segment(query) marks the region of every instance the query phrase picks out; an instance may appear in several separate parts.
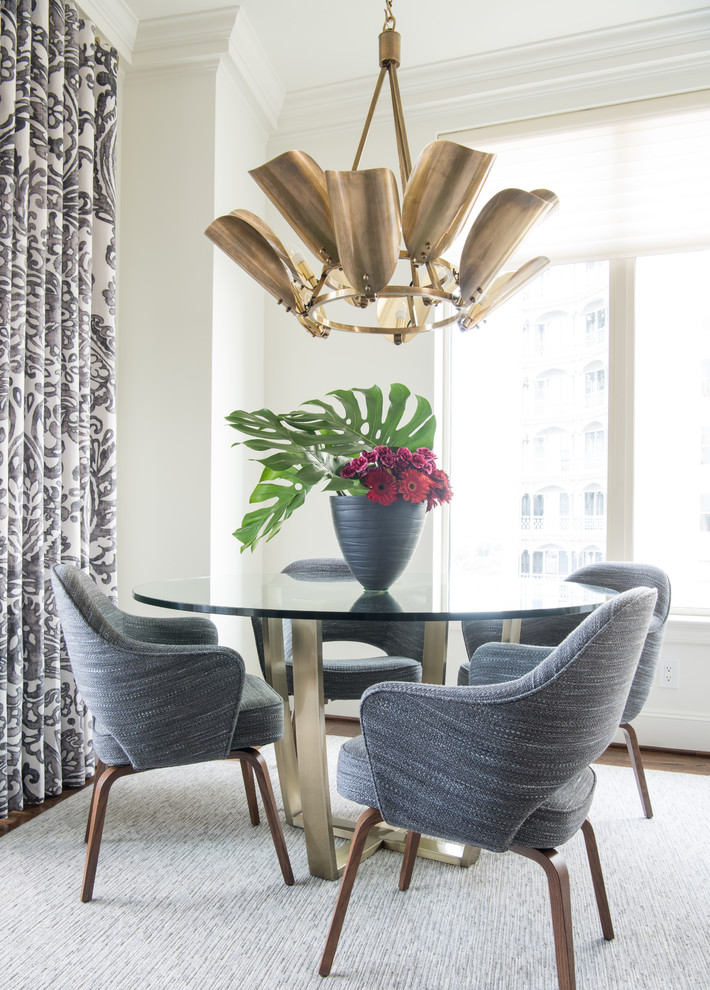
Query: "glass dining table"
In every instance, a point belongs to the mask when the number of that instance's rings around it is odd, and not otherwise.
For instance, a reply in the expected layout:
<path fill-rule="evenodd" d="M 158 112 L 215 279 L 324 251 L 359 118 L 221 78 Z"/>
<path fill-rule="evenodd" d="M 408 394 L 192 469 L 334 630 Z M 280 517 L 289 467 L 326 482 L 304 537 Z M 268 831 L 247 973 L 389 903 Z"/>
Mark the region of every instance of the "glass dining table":
<path fill-rule="evenodd" d="M 407 573 L 387 592 L 365 592 L 355 581 L 307 580 L 283 574 L 248 574 L 172 579 L 143 584 L 133 589 L 133 598 L 148 605 L 187 611 L 263 618 L 266 678 L 284 700 L 284 738 L 274 746 L 286 822 L 304 828 L 310 874 L 329 880 L 337 879 L 344 869 L 349 843 L 336 845 L 336 837 L 349 838 L 355 823 L 332 816 L 328 774 L 322 669 L 322 623 L 324 619 L 424 621 L 425 629 L 422 681 L 444 684 L 449 622 L 465 620 L 501 620 L 503 641 L 518 642 L 523 618 L 590 613 L 615 593 L 605 589 L 556 580 L 528 579 L 501 581 L 480 576 L 454 582 L 436 580 L 427 574 Z M 421 855 L 468 865 L 476 858 L 476 850 L 432 839 L 422 843 Z M 293 690 L 297 745 L 292 729 L 284 654 L 283 619 L 292 622 Z M 403 849 L 403 834 L 383 826 L 373 836 L 368 855 L 381 845 Z"/>

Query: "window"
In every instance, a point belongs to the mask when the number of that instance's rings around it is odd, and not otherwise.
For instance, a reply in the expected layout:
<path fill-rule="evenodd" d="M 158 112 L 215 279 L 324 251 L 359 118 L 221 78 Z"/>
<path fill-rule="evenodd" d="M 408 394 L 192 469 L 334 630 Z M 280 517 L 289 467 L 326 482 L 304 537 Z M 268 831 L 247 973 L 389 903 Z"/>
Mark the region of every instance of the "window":
<path fill-rule="evenodd" d="M 710 531 L 708 527 L 708 494 L 710 490 L 710 400 L 706 394 L 706 374 L 710 357 L 710 304 L 707 289 L 710 267 L 710 252 L 639 258 L 636 265 L 636 364 L 634 549 L 637 559 L 650 559 L 666 570 L 671 578 L 674 607 L 695 611 L 710 609 Z M 673 284 L 675 301 L 672 314 L 660 312 L 658 304 L 658 285 Z"/>
<path fill-rule="evenodd" d="M 593 516 L 604 515 L 604 494 L 600 491 L 589 491 L 584 493 L 584 506 L 585 516 Z"/>
<path fill-rule="evenodd" d="M 585 325 L 586 329 L 585 337 L 585 341 L 588 346 L 592 346 L 599 342 L 602 334 L 606 325 L 606 309 L 598 309 L 587 312 Z"/>
<path fill-rule="evenodd" d="M 584 371 L 585 404 L 588 409 L 605 403 L 606 399 L 606 371 L 604 367 L 600 366 L 596 366 Z"/>
<path fill-rule="evenodd" d="M 498 156 L 486 194 L 512 186 L 555 189 L 564 207 L 526 238 L 524 254 L 510 260 L 511 271 L 536 254 L 552 257 L 553 267 L 469 334 L 451 333 L 451 469 L 457 494 L 450 510 L 452 569 L 465 568 L 468 551 L 457 539 L 457 513 L 470 513 L 479 496 L 479 516 L 486 519 L 487 544 L 499 573 L 544 574 L 556 558 L 560 574 L 606 558 L 648 560 L 667 570 L 672 581 L 674 611 L 710 612 L 710 297 L 708 293 L 710 210 L 706 176 L 710 173 L 710 90 L 685 95 L 502 124 L 446 136 Z M 496 451 L 497 490 L 484 497 L 471 492 L 461 460 L 490 463 L 470 450 L 471 423 L 482 423 L 487 451 Z M 518 527 L 521 494 L 548 491 L 552 485 L 567 496 L 564 507 L 547 494 L 543 532 Z M 553 400 L 553 369 L 562 371 L 570 385 Z M 609 332 L 616 364 L 609 369 Z M 607 470 L 614 474 L 607 488 Z"/>
<path fill-rule="evenodd" d="M 605 433 L 600 424 L 596 423 L 586 427 L 584 434 L 584 452 L 585 468 L 592 469 L 599 466 L 606 453 Z"/>
<path fill-rule="evenodd" d="M 450 505 L 452 569 L 468 570 L 482 558 L 478 540 L 468 543 L 460 536 L 471 517 L 487 520 L 480 537 L 489 549 L 486 565 L 494 575 L 516 572 L 538 576 L 569 573 L 589 543 L 590 525 L 583 510 L 586 490 L 592 492 L 594 537 L 604 549 L 607 428 L 605 390 L 599 398 L 593 421 L 588 419 L 585 390 L 581 387 L 586 372 L 593 373 L 595 382 L 605 382 L 608 351 L 605 325 L 595 343 L 592 363 L 586 339 L 586 309 L 593 302 L 595 311 L 607 309 L 608 264 L 556 266 L 493 316 L 482 331 L 452 337 L 452 472 L 455 477 L 456 497 Z M 545 357 L 525 347 L 526 325 L 537 328 L 536 313 L 546 313 L 544 324 L 549 331 Z M 481 485 L 479 465 L 491 461 L 491 450 L 497 451 L 495 484 Z M 525 382 L 556 401 L 527 404 Z M 519 457 L 500 457 L 500 451 L 520 450 Z M 470 423 L 482 424 L 483 429 L 470 429 Z M 457 424 L 465 424 L 464 432 L 457 434 Z M 505 370 L 492 376 L 491 367 Z M 554 365 L 546 362 L 554 352 Z"/>

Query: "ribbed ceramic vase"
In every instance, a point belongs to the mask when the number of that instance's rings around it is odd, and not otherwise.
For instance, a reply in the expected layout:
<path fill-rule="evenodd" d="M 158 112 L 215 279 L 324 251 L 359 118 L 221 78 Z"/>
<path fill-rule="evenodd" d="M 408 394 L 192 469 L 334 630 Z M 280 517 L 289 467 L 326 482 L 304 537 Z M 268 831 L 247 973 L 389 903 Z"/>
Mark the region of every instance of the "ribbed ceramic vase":
<path fill-rule="evenodd" d="M 415 551 L 420 539 L 425 519 L 426 503 L 395 502 L 387 506 L 372 502 L 366 496 L 331 496 L 331 509 L 335 532 L 343 555 L 354 576 L 365 589 L 371 591 L 386 591 L 403 573 Z"/>

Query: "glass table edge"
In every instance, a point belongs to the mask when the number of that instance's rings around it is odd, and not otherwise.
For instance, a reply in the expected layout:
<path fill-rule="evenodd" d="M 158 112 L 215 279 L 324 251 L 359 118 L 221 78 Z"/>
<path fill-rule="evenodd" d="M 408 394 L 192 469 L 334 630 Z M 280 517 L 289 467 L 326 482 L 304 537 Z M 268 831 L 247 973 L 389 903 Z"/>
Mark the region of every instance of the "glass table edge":
<path fill-rule="evenodd" d="M 244 617 L 275 618 L 286 619 L 388 621 L 501 621 L 509 619 L 523 619 L 590 614 L 611 597 L 617 596 L 618 592 L 603 588 L 593 588 L 606 596 L 603 601 L 525 609 L 481 610 L 443 609 L 434 611 L 425 609 L 406 611 L 391 610 L 369 611 L 338 609 L 307 608 L 224 605 L 209 603 L 170 600 L 141 590 L 142 586 L 138 586 L 132 590 L 133 599 L 143 604 L 186 612 Z"/>

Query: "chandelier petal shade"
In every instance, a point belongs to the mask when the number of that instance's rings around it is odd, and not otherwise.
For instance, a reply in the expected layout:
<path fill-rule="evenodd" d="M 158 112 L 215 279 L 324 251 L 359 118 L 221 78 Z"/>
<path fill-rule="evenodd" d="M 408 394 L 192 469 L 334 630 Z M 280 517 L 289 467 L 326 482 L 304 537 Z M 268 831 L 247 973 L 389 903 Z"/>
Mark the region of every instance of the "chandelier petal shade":
<path fill-rule="evenodd" d="M 549 259 L 545 257 L 538 257 L 526 263 L 514 272 L 508 272 L 496 278 L 480 303 L 474 304 L 469 311 L 459 318 L 459 324 L 463 330 L 467 330 L 480 324 L 493 311 L 545 271 L 550 265 Z"/>
<path fill-rule="evenodd" d="M 217 219 L 209 227 L 209 238 L 264 288 L 288 309 L 298 308 L 300 304 L 292 280 L 298 280 L 299 276 L 287 252 L 276 235 L 267 224 L 255 215 L 245 210 L 236 210 Z"/>
<path fill-rule="evenodd" d="M 329 200 L 325 173 L 310 156 L 301 151 L 288 151 L 269 162 L 249 172 L 292 228 L 322 263 L 329 267 L 337 266 L 339 262 Z"/>
<path fill-rule="evenodd" d="M 389 169 L 379 168 L 360 171 L 330 171 L 326 173 L 327 184 L 342 271 L 347 281 L 363 300 L 364 307 L 387 285 L 394 274 L 398 262 L 401 237 L 401 224 L 398 192 L 395 177 Z"/>
<path fill-rule="evenodd" d="M 457 323 L 462 331 L 475 327 L 549 266 L 548 258 L 537 257 L 513 271 L 503 270 L 532 228 L 558 208 L 557 196 L 548 190 L 503 189 L 482 206 L 465 239 L 458 264 L 444 257 L 465 228 L 496 156 L 441 139 L 427 144 L 412 167 L 397 77 L 401 44 L 390 1 L 386 0 L 386 20 L 379 38 L 380 72 L 351 171 L 324 171 L 306 152 L 287 151 L 249 173 L 316 260 L 315 271 L 299 250 L 287 250 L 271 228 L 252 213 L 238 209 L 211 222 L 205 234 L 272 295 L 314 337 L 327 338 L 333 329 L 358 333 L 379 334 L 399 345 L 422 333 Z M 358 169 L 359 163 L 385 76 L 390 84 L 402 195 L 393 172 L 386 168 Z"/>
<path fill-rule="evenodd" d="M 405 244 L 411 258 L 418 263 L 429 263 L 445 253 L 466 222 L 477 196 L 487 177 L 494 159 L 494 155 L 473 150 L 450 141 L 440 140 L 431 143 L 424 148 L 407 183 L 403 208 L 403 231 Z"/>
<path fill-rule="evenodd" d="M 464 301 L 470 303 L 483 294 L 502 267 L 518 247 L 527 234 L 553 207 L 555 200 L 518 189 L 505 189 L 496 194 L 483 208 L 474 222 L 464 244 L 461 256 L 459 276 L 460 295 Z"/>

